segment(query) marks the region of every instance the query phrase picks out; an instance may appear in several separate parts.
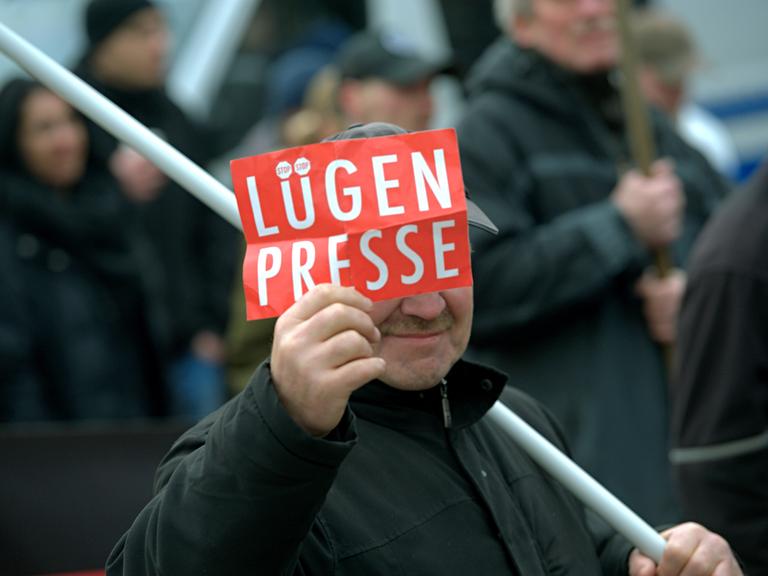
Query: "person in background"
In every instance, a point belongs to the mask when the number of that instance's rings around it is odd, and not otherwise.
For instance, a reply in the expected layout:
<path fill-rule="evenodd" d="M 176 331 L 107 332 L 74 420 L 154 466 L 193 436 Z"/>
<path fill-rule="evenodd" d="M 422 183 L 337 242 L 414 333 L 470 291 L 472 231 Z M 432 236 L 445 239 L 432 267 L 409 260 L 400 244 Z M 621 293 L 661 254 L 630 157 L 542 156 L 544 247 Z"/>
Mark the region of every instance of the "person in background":
<path fill-rule="evenodd" d="M 250 129 L 240 143 L 215 162 L 213 173 L 219 180 L 231 187 L 231 176 L 229 170 L 229 163 L 232 159 L 255 155 L 302 144 L 303 140 L 288 132 L 288 122 L 305 108 L 305 93 L 315 75 L 332 61 L 334 52 L 329 46 L 299 45 L 277 57 L 267 70 L 265 113 L 263 117 Z"/>
<path fill-rule="evenodd" d="M 527 391 L 555 413 L 572 442 L 575 460 L 653 525 L 677 520 L 678 513 L 668 459 L 668 375 L 660 345 L 674 345 L 678 307 L 685 287 L 683 267 L 693 240 L 727 190 L 723 180 L 699 153 L 683 142 L 661 114 L 653 114 L 652 130 L 661 159 L 654 163 L 649 177 L 632 168 L 619 94 L 613 76 L 619 53 L 614 0 L 497 0 L 497 21 L 504 33 L 476 65 L 468 80 L 469 100 L 458 130 L 464 178 L 477 203 L 497 220 L 499 236 L 473 238 L 476 313 L 470 357 L 492 363 L 510 375 L 510 383 Z M 655 250 L 668 249 L 675 270 L 663 279 L 651 269 Z"/>
<path fill-rule="evenodd" d="M 302 145 L 316 142 L 343 129 L 345 122 L 338 101 L 337 97 L 340 80 L 335 66 L 329 64 L 318 71 L 309 82 L 305 94 L 302 108 L 288 119 L 285 126 L 285 140 L 292 145 Z"/>
<path fill-rule="evenodd" d="M 0 421 L 23 421 L 143 418 L 165 414 L 161 354 L 152 294 L 143 275 L 143 257 L 136 239 L 134 214 L 108 170 L 92 157 L 84 119 L 60 98 L 35 81 L 14 78 L 0 91 Z"/>
<path fill-rule="evenodd" d="M 768 574 L 768 398 L 768 218 L 768 162 L 764 164 L 744 188 L 733 193 L 700 235 L 691 257 L 688 283 L 681 313 L 678 341 L 676 378 L 671 390 L 672 461 L 684 514 L 715 528 L 730 539 L 748 574 Z"/>
<path fill-rule="evenodd" d="M 725 177 L 735 181 L 739 168 L 739 159 L 735 144 L 728 130 L 715 116 L 690 100 L 690 79 L 700 62 L 693 39 L 684 25 L 673 17 L 656 9 L 648 8 L 632 12 L 631 27 L 637 49 L 639 64 L 639 81 L 642 92 L 651 103 L 668 114 L 685 140 L 703 153 L 713 166 Z"/>
<path fill-rule="evenodd" d="M 225 349 L 223 337 L 228 317 L 228 302 L 237 254 L 237 232 L 217 215 L 177 185 L 171 182 L 151 163 L 90 122 L 89 127 L 95 152 L 107 162 L 125 193 L 137 207 L 142 228 L 160 263 L 153 272 L 164 289 L 164 308 L 168 325 L 170 414 L 178 417 L 199 418 L 220 405 L 226 396 L 223 366 Z M 89 45 L 77 71 L 79 75 L 119 106 L 150 128 L 198 164 L 203 164 L 218 153 L 216 135 L 193 122 L 169 99 L 164 90 L 169 34 L 165 20 L 159 9 L 149 0 L 90 0 L 85 11 L 85 24 Z"/>
<path fill-rule="evenodd" d="M 393 31 L 366 31 L 353 36 L 341 49 L 335 62 L 341 78 L 338 93 L 339 107 L 348 124 L 378 121 L 395 123 L 411 131 L 426 130 L 429 126 L 433 111 L 433 101 L 430 88 L 433 79 L 439 74 L 450 71 L 447 62 L 429 60 L 420 55 L 411 40 Z"/>

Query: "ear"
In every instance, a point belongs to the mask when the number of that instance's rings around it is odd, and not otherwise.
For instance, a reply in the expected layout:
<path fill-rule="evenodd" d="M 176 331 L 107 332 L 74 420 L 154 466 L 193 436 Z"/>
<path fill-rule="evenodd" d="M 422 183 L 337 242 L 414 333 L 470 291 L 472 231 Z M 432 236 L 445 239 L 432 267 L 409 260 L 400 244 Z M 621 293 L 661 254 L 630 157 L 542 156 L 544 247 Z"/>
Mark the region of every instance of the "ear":
<path fill-rule="evenodd" d="M 533 47 L 535 43 L 534 35 L 535 31 L 534 27 L 533 16 L 531 15 L 516 14 L 512 18 L 510 29 L 514 40 L 519 46 L 526 48 Z"/>

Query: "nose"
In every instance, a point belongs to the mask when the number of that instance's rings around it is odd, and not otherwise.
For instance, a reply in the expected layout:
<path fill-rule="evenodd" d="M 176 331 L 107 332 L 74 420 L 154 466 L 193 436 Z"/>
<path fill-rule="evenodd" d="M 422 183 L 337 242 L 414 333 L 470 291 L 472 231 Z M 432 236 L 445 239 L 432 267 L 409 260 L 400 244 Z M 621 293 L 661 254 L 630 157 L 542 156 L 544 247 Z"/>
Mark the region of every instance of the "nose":
<path fill-rule="evenodd" d="M 164 27 L 158 26 L 158 28 L 153 31 L 149 39 L 147 40 L 148 48 L 154 60 L 160 62 L 164 62 L 168 53 L 169 43 L 169 35 L 167 31 Z"/>
<path fill-rule="evenodd" d="M 446 302 L 441 294 L 437 292 L 433 292 L 409 297 L 403 299 L 400 306 L 401 312 L 406 315 L 421 318 L 425 320 L 431 320 L 437 318 L 443 311 L 446 307 Z"/>
<path fill-rule="evenodd" d="M 52 138 L 54 148 L 59 151 L 65 150 L 68 152 L 78 147 L 81 139 L 78 127 L 73 121 L 66 121 L 57 125 Z"/>

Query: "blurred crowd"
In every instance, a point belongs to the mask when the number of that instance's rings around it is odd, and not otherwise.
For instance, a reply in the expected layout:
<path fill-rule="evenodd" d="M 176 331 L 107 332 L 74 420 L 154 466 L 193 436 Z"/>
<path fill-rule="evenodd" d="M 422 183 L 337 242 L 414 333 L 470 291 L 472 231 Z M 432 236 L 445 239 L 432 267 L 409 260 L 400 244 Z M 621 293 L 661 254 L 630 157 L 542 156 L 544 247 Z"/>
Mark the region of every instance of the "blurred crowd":
<path fill-rule="evenodd" d="M 148 0 L 90 0 L 83 16 L 89 43 L 74 72 L 227 185 L 230 159 L 316 142 L 354 123 L 384 120 L 417 132 L 434 126 L 433 80 L 448 73 L 462 82 L 466 101 L 457 128 L 467 189 L 500 228 L 500 235 L 472 237 L 476 306 L 470 356 L 504 369 L 513 383 L 544 403 L 563 424 L 577 461 L 651 523 L 675 522 L 683 510 L 744 543 L 744 559 L 767 571 L 768 503 L 768 358 L 764 205 L 768 188 L 765 170 L 746 191 L 730 192 L 738 161 L 732 140 L 717 120 L 691 101 L 687 85 L 702 60 L 684 24 L 654 8 L 639 10 L 631 17 L 642 89 L 651 106 L 650 121 L 659 158 L 647 174 L 633 168 L 616 71 L 618 56 L 604 38 L 614 24 L 611 11 L 576 15 L 574 5 L 543 0 L 496 2 L 497 39 L 487 37 L 492 17 L 489 1 L 473 17 L 485 19 L 472 42 L 488 50 L 466 50 L 450 61 L 425 59 L 411 39 L 393 30 L 361 30 L 353 18 L 322 19 L 305 28 L 266 68 L 261 119 L 234 139 L 215 127 L 191 119 L 165 93 L 170 31 L 161 9 Z M 246 322 L 240 267 L 245 246 L 240 234 L 134 150 L 125 146 L 37 81 L 14 77 L 0 91 L 0 423 L 161 418 L 201 419 L 245 387 L 258 364 L 269 355 L 274 321 Z M 736 493 L 742 478 L 755 493 L 745 527 L 715 506 L 722 483 L 734 482 L 725 492 Z M 662 277 L 653 268 L 659 252 L 670 261 L 670 273 Z M 576 41 L 569 28 L 578 17 L 590 29 Z M 686 273 L 691 253 L 696 267 Z"/>

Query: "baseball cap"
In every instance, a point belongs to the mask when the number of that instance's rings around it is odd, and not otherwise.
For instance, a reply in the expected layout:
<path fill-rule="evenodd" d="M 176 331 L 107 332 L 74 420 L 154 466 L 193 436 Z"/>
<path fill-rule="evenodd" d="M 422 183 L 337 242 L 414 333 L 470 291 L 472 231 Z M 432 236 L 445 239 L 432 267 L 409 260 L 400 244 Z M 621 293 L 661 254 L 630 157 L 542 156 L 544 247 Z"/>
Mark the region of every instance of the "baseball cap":
<path fill-rule="evenodd" d="M 343 131 L 324 139 L 324 142 L 354 139 L 371 138 L 405 134 L 410 133 L 401 127 L 390 123 L 378 122 L 374 122 L 366 124 L 354 124 Z M 472 201 L 469 195 L 469 191 L 465 188 L 468 223 L 472 226 L 494 234 L 498 234 L 498 229 L 488 216 Z"/>
<path fill-rule="evenodd" d="M 684 25 L 670 16 L 650 9 L 646 9 L 633 14 L 631 25 L 640 62 L 656 70 L 663 81 L 669 85 L 677 85 L 685 81 L 687 76 L 701 63 L 692 37 Z"/>
<path fill-rule="evenodd" d="M 342 79 L 355 79 L 378 78 L 399 86 L 408 86 L 441 73 L 449 73 L 452 69 L 446 61 L 432 61 L 425 58 L 418 53 L 415 45 L 402 35 L 395 32 L 385 32 L 365 31 L 352 36 L 341 48 L 337 58 L 337 64 Z"/>

